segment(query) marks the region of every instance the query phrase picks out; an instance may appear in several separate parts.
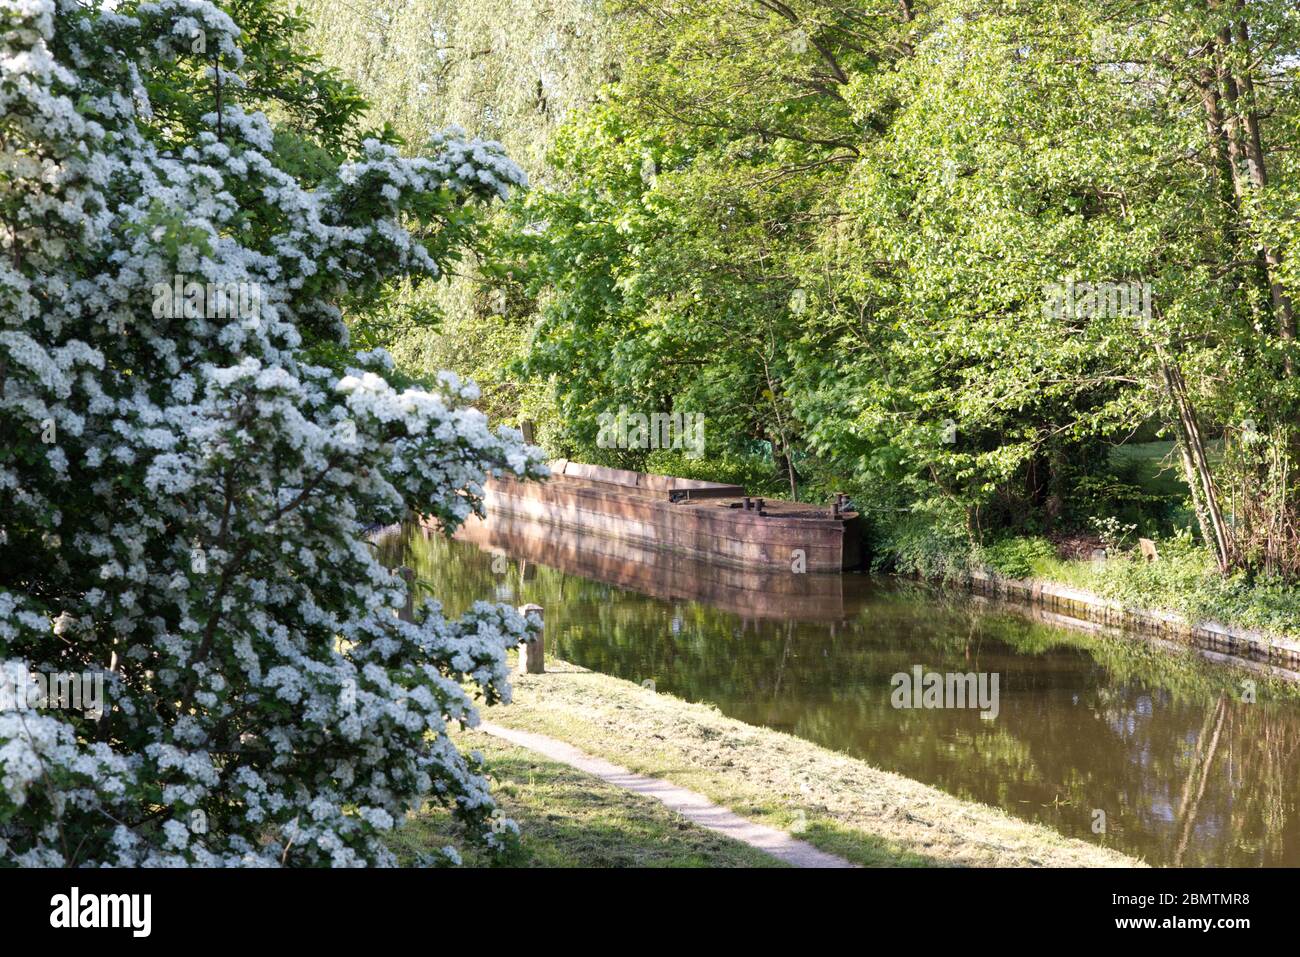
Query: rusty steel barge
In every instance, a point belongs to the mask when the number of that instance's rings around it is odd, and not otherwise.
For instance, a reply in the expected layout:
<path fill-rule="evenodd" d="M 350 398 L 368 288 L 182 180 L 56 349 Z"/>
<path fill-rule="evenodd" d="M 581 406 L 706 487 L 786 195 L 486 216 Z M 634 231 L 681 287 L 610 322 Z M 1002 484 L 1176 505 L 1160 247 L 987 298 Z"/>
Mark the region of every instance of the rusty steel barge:
<path fill-rule="evenodd" d="M 540 565 L 663 600 L 704 602 L 736 615 L 744 622 L 760 620 L 838 622 L 848 618 L 854 605 L 846 596 L 844 576 L 824 574 L 791 574 L 789 568 L 740 568 L 606 536 L 592 535 L 572 528 L 535 522 L 516 515 L 490 513 L 484 519 L 471 518 L 456 532 L 455 539 L 478 547 L 484 553 L 508 558 L 517 565 L 521 582 L 529 579 Z M 433 528 L 425 526 L 425 535 L 434 534 Z"/>
<path fill-rule="evenodd" d="M 748 496 L 741 486 L 649 474 L 559 460 L 550 463 L 552 477 L 543 482 L 522 482 L 506 476 L 489 477 L 484 487 L 484 502 L 490 516 L 504 514 L 689 556 L 694 559 L 747 569 L 779 569 L 787 572 L 836 573 L 860 567 L 864 558 L 859 514 L 848 509 L 842 495 L 829 507 Z"/>

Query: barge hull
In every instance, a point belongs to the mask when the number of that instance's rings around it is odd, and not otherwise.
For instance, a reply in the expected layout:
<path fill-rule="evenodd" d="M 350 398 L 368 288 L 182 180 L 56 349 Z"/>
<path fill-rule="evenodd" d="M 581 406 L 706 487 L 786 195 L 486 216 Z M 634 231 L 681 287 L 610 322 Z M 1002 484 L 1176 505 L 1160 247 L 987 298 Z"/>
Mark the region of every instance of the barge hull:
<path fill-rule="evenodd" d="M 553 476 L 546 482 L 521 482 L 506 476 L 492 477 L 485 483 L 483 501 L 490 514 L 508 514 L 535 522 L 563 527 L 740 568 L 763 568 L 833 574 L 860 566 L 862 559 L 860 520 L 854 512 L 840 512 L 793 502 L 766 500 L 761 510 L 752 499 L 748 509 L 742 488 L 562 462 L 553 463 Z"/>
<path fill-rule="evenodd" d="M 646 546 L 624 539 L 588 534 L 573 528 L 537 523 L 514 515 L 494 515 L 485 519 L 471 518 L 456 532 L 455 539 L 472 545 L 489 554 L 506 556 L 518 562 L 525 580 L 537 564 L 667 601 L 699 601 L 735 614 L 743 620 L 811 621 L 834 622 L 847 618 L 843 577 L 836 575 L 791 575 L 788 569 L 753 568 L 743 569 Z"/>

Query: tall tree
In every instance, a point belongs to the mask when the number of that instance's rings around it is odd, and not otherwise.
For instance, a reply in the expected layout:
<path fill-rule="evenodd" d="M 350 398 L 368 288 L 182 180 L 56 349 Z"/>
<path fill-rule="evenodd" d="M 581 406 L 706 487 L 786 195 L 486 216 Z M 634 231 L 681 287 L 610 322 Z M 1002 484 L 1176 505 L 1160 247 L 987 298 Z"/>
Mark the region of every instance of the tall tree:
<path fill-rule="evenodd" d="M 256 2 L 238 4 L 246 29 L 207 0 L 125 4 L 113 13 L 68 0 L 0 0 L 0 316 L 0 648 L 9 699 L 0 711 L 0 850 L 19 865 L 348 865 L 394 861 L 383 839 L 426 795 L 453 808 L 482 840 L 500 841 L 484 776 L 447 736 L 451 724 L 476 721 L 471 688 L 491 702 L 508 695 L 504 651 L 530 628 L 513 609 L 481 604 L 454 622 L 427 604 L 409 621 L 397 619 L 407 588 L 372 555 L 363 528 L 418 512 L 453 528 L 477 507 L 486 469 L 536 477 L 542 469 L 515 432 L 490 433 L 469 389 L 450 376 L 430 391 L 406 387 L 383 352 L 352 352 L 339 310 L 402 275 L 435 277 L 463 231 L 465 209 L 505 195 L 524 178 L 494 144 L 436 136 L 420 158 L 402 158 L 393 144 L 353 136 L 354 93 L 294 51 L 294 23 Z M 100 703 L 33 697 L 31 677 L 104 690 Z"/>

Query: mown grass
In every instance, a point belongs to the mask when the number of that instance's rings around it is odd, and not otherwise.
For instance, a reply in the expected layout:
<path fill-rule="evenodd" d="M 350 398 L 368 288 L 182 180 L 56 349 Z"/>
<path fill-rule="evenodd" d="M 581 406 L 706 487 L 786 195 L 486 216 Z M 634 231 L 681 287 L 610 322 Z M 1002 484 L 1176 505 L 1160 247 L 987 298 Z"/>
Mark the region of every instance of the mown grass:
<path fill-rule="evenodd" d="M 931 787 L 783 733 L 730 719 L 708 705 L 694 704 L 553 659 L 547 662 L 547 674 L 516 677 L 513 704 L 487 709 L 488 721 L 549 735 L 628 768 L 694 790 L 752 820 L 788 831 L 820 848 L 865 866 L 1134 866 L 1141 862 L 1115 851 L 1064 836 L 1044 826 L 1016 819 L 1000 810 L 951 796 Z"/>
<path fill-rule="evenodd" d="M 689 867 L 780 867 L 785 865 L 765 853 L 692 824 L 654 800 L 622 790 L 598 779 L 482 733 L 464 732 L 457 735 L 459 747 L 481 751 L 486 761 L 499 807 L 521 827 L 519 848 L 500 858 L 468 843 L 448 810 L 432 804 L 410 818 L 392 839 L 392 846 L 402 863 L 411 864 L 419 853 L 453 845 L 468 866 L 634 868 Z"/>

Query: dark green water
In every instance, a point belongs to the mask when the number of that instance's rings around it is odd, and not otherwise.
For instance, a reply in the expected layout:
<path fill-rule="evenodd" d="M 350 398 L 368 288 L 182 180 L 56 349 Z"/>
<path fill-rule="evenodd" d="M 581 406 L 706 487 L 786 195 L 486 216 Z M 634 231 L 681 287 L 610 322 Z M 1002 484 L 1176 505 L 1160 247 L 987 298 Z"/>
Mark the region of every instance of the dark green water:
<path fill-rule="evenodd" d="M 1189 652 L 1169 653 L 1136 638 L 1096 636 L 1034 620 L 1018 612 L 981 603 L 965 594 L 849 574 L 824 598 L 798 604 L 797 621 L 740 592 L 692 588 L 703 572 L 662 557 L 651 576 L 672 586 L 642 586 L 660 598 L 597 580 L 626 581 L 623 567 L 605 557 L 595 568 L 569 538 L 548 565 L 517 557 L 538 554 L 535 541 L 516 538 L 490 551 L 413 531 L 380 544 L 389 563 L 406 563 L 452 615 L 479 599 L 545 607 L 548 654 L 693 701 L 710 703 L 739 720 L 782 730 L 967 798 L 997 806 L 1070 835 L 1132 853 L 1156 865 L 1300 865 L 1300 701 L 1252 674 L 1205 662 Z M 891 677 L 919 666 L 925 671 L 998 674 L 998 715 L 990 721 L 973 708 L 901 709 L 891 704 Z M 1257 701 L 1245 703 L 1243 680 L 1256 679 Z M 1105 813 L 1105 833 L 1093 833 L 1098 811 Z"/>

